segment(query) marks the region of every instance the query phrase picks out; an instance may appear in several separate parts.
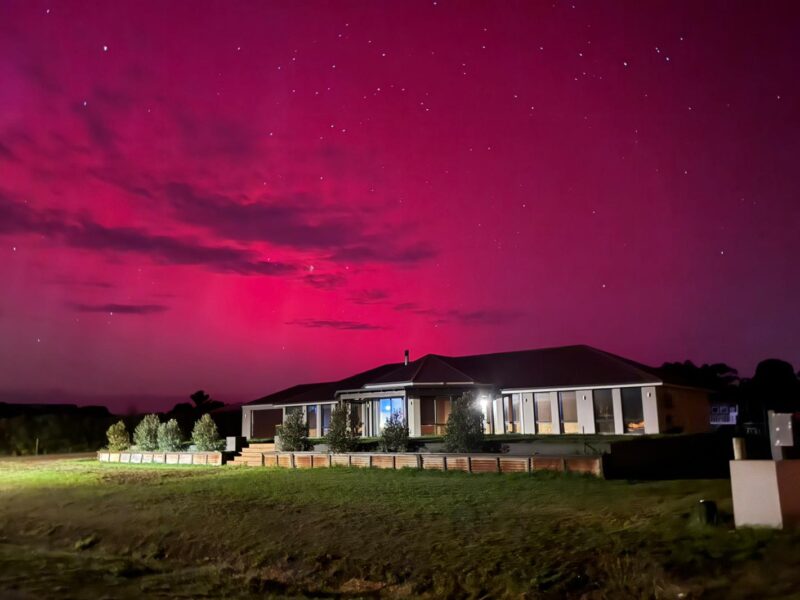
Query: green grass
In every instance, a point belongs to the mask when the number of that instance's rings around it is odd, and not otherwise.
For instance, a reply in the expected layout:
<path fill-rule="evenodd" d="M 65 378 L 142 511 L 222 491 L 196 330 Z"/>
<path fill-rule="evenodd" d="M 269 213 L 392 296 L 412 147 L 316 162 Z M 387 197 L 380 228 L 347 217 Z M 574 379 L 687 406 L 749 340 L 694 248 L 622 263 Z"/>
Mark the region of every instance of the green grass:
<path fill-rule="evenodd" d="M 546 473 L 533 475 L 489 475 L 348 469 L 297 471 L 278 469 L 108 465 L 87 460 L 44 463 L 0 463 L 0 598 L 11 589 L 34 597 L 113 598 L 143 597 L 232 598 L 275 596 L 363 597 L 368 596 L 614 598 L 638 597 L 785 598 L 800 588 L 800 533 L 733 530 L 729 522 L 716 527 L 693 524 L 690 514 L 701 497 L 717 501 L 724 515 L 732 511 L 728 481 L 621 482 Z"/>

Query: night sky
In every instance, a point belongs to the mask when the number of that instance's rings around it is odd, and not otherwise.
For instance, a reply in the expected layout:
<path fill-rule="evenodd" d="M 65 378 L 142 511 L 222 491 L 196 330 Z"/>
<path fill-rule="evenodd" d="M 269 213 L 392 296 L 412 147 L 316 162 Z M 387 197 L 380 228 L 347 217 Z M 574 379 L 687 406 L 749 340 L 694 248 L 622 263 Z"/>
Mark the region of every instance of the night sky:
<path fill-rule="evenodd" d="M 0 15 L 0 400 L 107 401 L 113 408 L 162 406 L 201 387 L 222 401 L 247 400 L 295 383 L 340 377 L 410 353 L 462 354 L 584 343 L 655 365 L 667 360 L 726 361 L 748 376 L 761 358 L 778 357 L 800 364 L 800 202 L 798 198 L 800 6 L 797 2 L 252 2 L 51 2 L 2 0 Z"/>

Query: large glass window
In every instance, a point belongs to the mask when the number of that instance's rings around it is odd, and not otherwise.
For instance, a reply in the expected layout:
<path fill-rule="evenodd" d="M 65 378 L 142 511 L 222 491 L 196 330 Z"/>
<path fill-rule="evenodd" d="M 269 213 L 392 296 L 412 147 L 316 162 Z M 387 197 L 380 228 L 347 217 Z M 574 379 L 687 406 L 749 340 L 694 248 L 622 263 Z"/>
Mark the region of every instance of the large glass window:
<path fill-rule="evenodd" d="M 331 422 L 332 406 L 333 405 L 327 404 L 321 406 L 322 432 L 325 436 L 329 431 Z"/>
<path fill-rule="evenodd" d="M 596 433 L 615 433 L 615 428 L 613 406 L 613 398 L 611 389 L 593 390 L 593 402 Z"/>
<path fill-rule="evenodd" d="M 536 427 L 536 432 L 542 434 L 548 434 L 553 433 L 552 414 L 552 406 L 549 392 L 535 393 L 534 400 Z"/>
<path fill-rule="evenodd" d="M 399 415 L 404 421 L 405 419 L 404 398 L 400 397 L 398 398 L 383 398 L 379 400 L 379 430 L 382 430 L 390 417 L 395 414 Z"/>
<path fill-rule="evenodd" d="M 641 388 L 621 388 L 621 394 L 622 414 L 625 433 L 644 433 L 644 424 L 643 409 L 642 392 Z"/>
<path fill-rule="evenodd" d="M 433 435 L 436 433 L 435 404 L 435 398 L 431 396 L 422 396 L 420 399 L 420 417 L 421 431 L 422 435 Z"/>
<path fill-rule="evenodd" d="M 559 406 L 561 425 L 561 432 L 567 434 L 576 433 L 580 433 L 577 411 L 577 399 L 576 392 L 572 391 L 558 392 L 559 402 Z"/>
<path fill-rule="evenodd" d="M 308 431 L 308 435 L 313 437 L 317 435 L 317 409 L 316 405 L 309 405 L 306 409 L 306 415 Z"/>

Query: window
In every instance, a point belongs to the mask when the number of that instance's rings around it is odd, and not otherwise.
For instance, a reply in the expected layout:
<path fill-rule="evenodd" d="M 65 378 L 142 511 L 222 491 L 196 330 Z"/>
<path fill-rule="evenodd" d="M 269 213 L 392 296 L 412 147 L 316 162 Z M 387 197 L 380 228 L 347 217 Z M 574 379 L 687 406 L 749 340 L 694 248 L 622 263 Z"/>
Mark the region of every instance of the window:
<path fill-rule="evenodd" d="M 451 410 L 451 398 L 448 396 L 439 396 L 435 398 L 436 410 L 436 435 L 443 435 L 446 431 L 446 426 Z"/>
<path fill-rule="evenodd" d="M 559 392 L 559 406 L 561 425 L 561 432 L 566 434 L 575 433 L 580 433 L 577 412 L 577 399 L 576 392 L 571 391 Z"/>
<path fill-rule="evenodd" d="M 306 409 L 306 414 L 308 431 L 308 435 L 313 437 L 317 435 L 317 409 L 316 405 L 309 405 Z"/>
<path fill-rule="evenodd" d="M 324 436 L 329 432 L 331 420 L 332 409 L 332 405 L 327 404 L 321 406 L 321 410 L 322 430 Z"/>
<path fill-rule="evenodd" d="M 534 403 L 536 426 L 536 433 L 547 434 L 553 433 L 552 418 L 552 406 L 549 392 L 536 393 L 534 397 Z"/>
<path fill-rule="evenodd" d="M 611 389 L 593 390 L 593 402 L 596 433 L 615 433 L 615 428 L 613 406 L 613 398 Z"/>
<path fill-rule="evenodd" d="M 382 430 L 388 420 L 392 415 L 397 414 L 404 420 L 405 420 L 404 398 L 399 397 L 397 398 L 383 398 L 379 400 L 379 430 Z"/>
<path fill-rule="evenodd" d="M 286 417 L 296 412 L 302 412 L 303 408 L 302 406 L 290 406 L 285 408 L 285 411 Z"/>
<path fill-rule="evenodd" d="M 512 394 L 503 397 L 503 416 L 506 433 L 512 433 L 521 431 L 520 422 L 520 394 Z"/>
<path fill-rule="evenodd" d="M 422 396 L 420 399 L 420 422 L 422 435 L 434 435 L 436 431 L 435 408 L 435 398 L 431 396 Z"/>
<path fill-rule="evenodd" d="M 621 388 L 621 395 L 622 411 L 624 430 L 625 433 L 644 433 L 644 424 L 643 409 L 642 392 L 641 388 Z"/>

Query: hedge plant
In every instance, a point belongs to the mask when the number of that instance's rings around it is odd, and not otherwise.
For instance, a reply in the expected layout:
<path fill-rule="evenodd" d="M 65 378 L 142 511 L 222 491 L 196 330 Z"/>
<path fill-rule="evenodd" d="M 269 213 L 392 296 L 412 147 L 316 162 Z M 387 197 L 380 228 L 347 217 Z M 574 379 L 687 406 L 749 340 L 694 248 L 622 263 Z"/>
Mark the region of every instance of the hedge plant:
<path fill-rule="evenodd" d="M 146 451 L 154 451 L 159 449 L 158 432 L 160 423 L 158 415 L 154 414 L 150 414 L 145 416 L 135 429 L 133 434 L 134 443 L 139 450 Z"/>
<path fill-rule="evenodd" d="M 409 439 L 409 430 L 403 418 L 400 413 L 393 413 L 386 422 L 381 433 L 379 442 L 382 452 L 403 452 L 407 450 Z"/>
<path fill-rule="evenodd" d="M 220 438 L 216 424 L 209 414 L 204 414 L 201 418 L 196 421 L 192 433 L 192 441 L 198 451 L 216 451 L 222 449 L 223 442 Z"/>
<path fill-rule="evenodd" d="M 168 421 L 159 425 L 157 432 L 158 449 L 161 451 L 176 451 L 181 448 L 182 436 L 178 423 L 174 418 Z"/>
<path fill-rule="evenodd" d="M 130 436 L 124 422 L 121 420 L 108 428 L 106 434 L 108 441 L 108 449 L 111 451 L 120 451 L 128 449 L 130 446 Z"/>
<path fill-rule="evenodd" d="M 469 452 L 480 451 L 484 440 L 484 415 L 478 407 L 472 394 L 464 394 L 461 398 L 454 401 L 447 423 L 447 427 L 444 439 L 445 450 L 449 452 Z"/>
<path fill-rule="evenodd" d="M 301 409 L 297 409 L 289 413 L 283 424 L 279 425 L 276 438 L 278 442 L 278 449 L 282 451 L 304 451 L 308 446 L 307 422 Z"/>
<path fill-rule="evenodd" d="M 358 425 L 357 417 L 344 402 L 335 406 L 332 411 L 329 431 L 325 437 L 325 441 L 331 452 L 338 453 L 344 453 L 352 451 L 356 448 L 358 441 L 357 431 Z"/>

